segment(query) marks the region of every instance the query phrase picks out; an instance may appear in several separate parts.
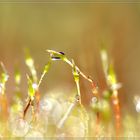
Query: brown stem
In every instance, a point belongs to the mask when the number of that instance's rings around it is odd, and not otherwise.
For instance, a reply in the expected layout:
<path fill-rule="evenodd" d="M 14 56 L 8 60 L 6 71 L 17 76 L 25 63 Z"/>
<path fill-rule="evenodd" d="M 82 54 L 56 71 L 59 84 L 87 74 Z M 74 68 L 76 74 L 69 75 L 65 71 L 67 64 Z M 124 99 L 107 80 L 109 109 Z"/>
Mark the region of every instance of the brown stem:
<path fill-rule="evenodd" d="M 25 119 L 25 117 L 29 108 L 31 104 L 31 100 L 30 98 L 24 110 L 23 115 L 23 119 Z"/>

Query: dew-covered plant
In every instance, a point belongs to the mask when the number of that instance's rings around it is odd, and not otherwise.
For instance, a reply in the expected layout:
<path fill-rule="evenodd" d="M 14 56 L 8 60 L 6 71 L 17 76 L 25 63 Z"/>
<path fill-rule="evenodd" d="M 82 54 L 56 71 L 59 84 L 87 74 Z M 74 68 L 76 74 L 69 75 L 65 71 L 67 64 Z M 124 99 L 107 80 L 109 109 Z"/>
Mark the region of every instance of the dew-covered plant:
<path fill-rule="evenodd" d="M 135 121 L 131 117 L 127 116 L 123 119 L 121 115 L 121 107 L 119 103 L 118 90 L 121 86 L 121 84 L 117 82 L 117 77 L 113 66 L 112 59 L 108 59 L 107 51 L 104 47 L 101 51 L 101 57 L 103 69 L 107 85 L 106 89 L 102 91 L 93 80 L 91 76 L 87 76 L 86 74 L 82 72 L 73 59 L 69 59 L 64 52 L 59 52 L 52 50 L 46 50 L 49 54 L 48 62 L 46 64 L 43 69 L 40 77 L 38 77 L 38 72 L 35 66 L 35 63 L 28 50 L 26 50 L 25 55 L 25 63 L 29 71 L 26 75 L 28 87 L 27 88 L 27 98 L 25 104 L 24 101 L 23 96 L 21 96 L 22 92 L 20 88 L 22 77 L 21 72 L 16 68 L 14 73 L 15 91 L 13 96 L 12 94 L 12 103 L 9 103 L 6 93 L 6 83 L 9 77 L 8 73 L 2 62 L 1 65 L 2 70 L 0 80 L 0 137 L 24 137 L 25 139 L 29 139 L 32 137 L 36 137 L 42 139 L 46 137 L 52 137 L 58 139 L 65 139 L 65 137 L 70 137 L 71 139 L 75 139 L 72 137 L 81 137 L 84 139 L 99 138 L 111 137 L 126 136 L 131 133 L 129 128 L 127 128 L 127 122 L 129 119 L 129 126 L 133 132 L 137 130 L 134 127 Z M 40 92 L 40 86 L 43 81 L 43 79 L 48 72 L 51 67 L 51 65 L 55 61 L 59 63 L 60 60 L 69 65 L 72 72 L 72 76 L 75 83 L 76 91 L 72 93 L 67 97 L 65 93 L 61 94 L 52 94 L 47 93 L 44 97 L 40 94 L 44 94 Z M 82 101 L 81 90 L 80 86 L 81 84 L 81 78 L 87 81 L 88 84 L 90 84 L 91 90 L 92 95 L 90 101 L 90 103 L 86 108 Z M 136 98 L 135 102 L 138 110 L 139 104 L 139 98 Z M 126 130 L 123 135 L 121 132 L 122 124 Z M 87 92 L 83 93 L 88 96 Z M 111 108 L 113 109 L 113 114 L 112 112 Z"/>

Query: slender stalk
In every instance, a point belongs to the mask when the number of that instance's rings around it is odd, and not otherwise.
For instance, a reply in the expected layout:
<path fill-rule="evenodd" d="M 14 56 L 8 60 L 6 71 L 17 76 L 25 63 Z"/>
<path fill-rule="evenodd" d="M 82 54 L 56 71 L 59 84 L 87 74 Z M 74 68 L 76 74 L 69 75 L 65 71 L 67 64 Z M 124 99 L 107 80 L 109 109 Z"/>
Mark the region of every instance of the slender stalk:
<path fill-rule="evenodd" d="M 49 61 L 45 66 L 40 78 L 38 84 L 38 89 L 40 87 L 40 83 L 41 84 L 43 79 L 48 72 L 50 68 L 51 64 L 51 61 L 53 60 L 49 59 Z"/>
<path fill-rule="evenodd" d="M 3 71 L 1 74 L 0 81 L 0 102 L 4 116 L 4 118 L 7 122 L 8 112 L 8 101 L 5 93 L 6 87 L 6 83 L 8 80 L 9 76 L 7 71 L 3 63 L 1 62 L 0 64 Z"/>
<path fill-rule="evenodd" d="M 121 123 L 121 118 L 120 107 L 119 102 L 118 93 L 117 89 L 120 88 L 118 85 L 116 76 L 113 65 L 114 64 L 110 63 L 109 64 L 108 57 L 106 50 L 103 48 L 101 51 L 101 57 L 103 66 L 104 74 L 105 74 L 106 82 L 109 88 L 109 91 L 110 89 L 112 93 L 111 100 L 113 105 L 113 109 L 115 114 L 115 119 L 116 133 L 117 138 L 120 134 L 119 131 L 120 133 Z"/>
<path fill-rule="evenodd" d="M 62 60 L 68 64 L 72 67 L 73 67 L 73 63 L 67 58 L 63 52 L 59 52 L 52 50 L 48 50 L 46 51 L 50 54 L 50 58 L 52 58 L 52 60 Z M 81 76 L 85 79 L 91 83 L 93 83 L 93 81 L 91 77 L 90 76 L 86 76 L 79 68 L 80 67 L 76 66 L 75 67 Z"/>
<path fill-rule="evenodd" d="M 84 121 L 85 123 L 85 136 L 86 140 L 88 136 L 88 129 L 89 123 L 88 125 L 89 119 L 89 117 L 87 112 L 85 108 L 81 103 L 80 106 L 82 113 L 81 113 Z"/>
<path fill-rule="evenodd" d="M 97 102 L 99 102 L 100 98 L 98 91 L 98 89 L 94 82 L 92 84 L 91 82 L 91 87 L 94 98 L 96 98 Z M 96 136 L 98 136 L 99 130 L 99 128 L 101 117 L 99 110 L 96 114 L 96 121 L 95 132 Z"/>
<path fill-rule="evenodd" d="M 26 114 L 31 104 L 31 99 L 28 100 L 30 101 L 28 101 L 26 106 L 23 112 L 23 119 L 25 119 Z"/>
<path fill-rule="evenodd" d="M 41 84 L 43 79 L 48 72 L 50 68 L 51 64 L 51 61 L 53 60 L 49 59 L 49 61 L 45 66 L 40 78 L 38 83 L 36 93 L 35 93 L 37 105 L 37 112 L 39 112 L 39 109 L 40 97 L 39 89 L 40 85 Z"/>
<path fill-rule="evenodd" d="M 6 120 L 7 120 L 8 114 L 8 103 L 7 98 L 5 94 L 1 95 L 0 96 L 0 102 L 2 110 L 3 119 Z"/>
<path fill-rule="evenodd" d="M 25 119 L 25 118 L 30 106 L 31 106 L 32 114 L 32 121 L 36 120 L 35 119 L 35 110 L 33 100 L 29 99 L 23 112 L 23 119 Z"/>
<path fill-rule="evenodd" d="M 35 94 L 36 99 L 36 103 L 37 107 L 36 112 L 39 113 L 39 109 L 40 99 L 40 94 L 38 90 L 37 90 Z"/>
<path fill-rule="evenodd" d="M 79 97 L 79 102 L 81 105 L 81 97 L 80 88 L 78 80 L 76 83 L 77 89 L 77 94 Z"/>
<path fill-rule="evenodd" d="M 112 87 L 115 83 L 112 84 L 111 82 L 109 86 L 109 83 L 108 81 L 108 86 L 110 87 L 111 93 L 112 91 L 111 101 L 113 105 L 113 108 L 115 116 L 115 121 L 116 135 L 117 137 L 120 136 L 121 124 L 121 116 L 120 107 L 119 103 L 118 92 L 117 88 L 111 88 Z M 110 86 L 111 85 L 111 87 Z"/>
<path fill-rule="evenodd" d="M 59 129 L 62 128 L 62 127 L 67 119 L 74 108 L 79 101 L 77 99 L 72 103 L 71 104 L 66 112 L 62 118 L 59 122 L 57 126 Z"/>
<path fill-rule="evenodd" d="M 34 102 L 32 100 L 31 105 L 32 117 L 32 122 L 34 122 L 36 118 L 35 113 Z"/>
<path fill-rule="evenodd" d="M 115 122 L 116 132 L 116 136 L 120 136 L 121 128 L 121 121 L 120 108 L 118 95 L 118 91 L 116 90 L 114 90 L 111 98 L 112 99 L 113 109 L 114 107 L 115 118 Z"/>
<path fill-rule="evenodd" d="M 88 123 L 89 117 L 87 112 L 85 108 L 82 104 L 81 99 L 80 87 L 79 80 L 79 76 L 80 72 L 78 71 L 76 66 L 75 65 L 74 61 L 72 61 L 73 65 L 72 69 L 73 67 L 73 74 L 77 89 L 77 95 L 79 98 L 79 103 L 82 113 L 81 112 L 82 116 L 82 117 L 85 123 L 85 139 L 88 135 Z"/>
<path fill-rule="evenodd" d="M 89 77 L 91 76 L 86 76 L 79 68 L 78 66 L 75 66 L 80 75 L 84 78 L 91 83 L 93 83 L 93 80 Z M 66 58 L 66 59 L 63 60 L 72 67 L 73 67 L 73 65 L 71 61 Z"/>
<path fill-rule="evenodd" d="M 31 73 L 32 77 L 32 80 L 27 74 L 28 84 L 28 92 L 29 100 L 24 110 L 23 117 L 24 119 L 25 117 L 25 116 L 31 104 L 32 110 L 32 114 L 33 118 L 35 117 L 35 113 L 39 112 L 39 107 L 40 97 L 39 88 L 42 81 L 44 77 L 48 71 L 50 67 L 51 62 L 51 58 L 50 60 L 45 66 L 40 78 L 38 82 L 37 72 L 35 68 L 34 61 L 32 57 L 30 55 L 28 50 L 26 50 L 26 57 L 25 62 L 29 69 Z M 35 109 L 34 100 L 36 100 L 36 103 L 37 107 L 35 112 Z"/>
<path fill-rule="evenodd" d="M 80 105 L 82 112 L 82 116 L 87 116 L 85 117 L 86 123 L 85 121 L 86 133 L 86 137 L 88 133 L 88 122 L 89 118 L 85 108 L 84 107 L 81 102 L 81 95 L 80 90 L 79 79 L 79 75 L 81 75 L 81 76 L 92 84 L 93 84 L 93 80 L 88 76 L 85 75 L 75 64 L 73 60 L 72 61 L 71 63 L 70 59 L 69 61 L 63 52 L 57 52 L 52 50 L 48 50 L 46 51 L 50 54 L 50 58 L 53 60 L 62 60 L 68 64 L 72 67 L 74 79 L 76 84 L 77 90 L 77 95 L 79 99 L 79 101 L 78 101 Z M 72 109 L 74 106 L 74 104 L 72 104 L 69 108 L 68 110 L 60 122 L 58 126 L 60 127 L 63 124 L 70 113 Z"/>

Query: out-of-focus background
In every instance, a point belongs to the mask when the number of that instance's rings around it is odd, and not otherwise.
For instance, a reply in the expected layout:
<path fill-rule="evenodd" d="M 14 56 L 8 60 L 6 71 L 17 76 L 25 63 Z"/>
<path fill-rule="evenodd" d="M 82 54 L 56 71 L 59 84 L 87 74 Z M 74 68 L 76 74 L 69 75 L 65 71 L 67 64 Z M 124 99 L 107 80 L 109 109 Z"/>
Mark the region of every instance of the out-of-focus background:
<path fill-rule="evenodd" d="M 10 75 L 7 91 L 8 96 L 12 97 L 14 89 L 13 74 L 15 65 L 18 66 L 22 73 L 22 89 L 24 94 L 27 95 L 26 87 L 27 87 L 26 77 L 25 73 L 29 72 L 24 63 L 24 48 L 29 48 L 32 55 L 35 61 L 36 68 L 39 76 L 44 65 L 48 62 L 48 55 L 45 49 L 52 49 L 65 52 L 69 58 L 73 58 L 75 62 L 87 75 L 91 75 L 98 84 L 102 91 L 106 86 L 100 58 L 100 49 L 102 41 L 107 48 L 110 58 L 114 59 L 114 64 L 117 75 L 118 81 L 122 83 L 123 85 L 119 92 L 119 96 L 121 100 L 121 104 L 124 111 L 135 112 L 133 101 L 134 96 L 140 94 L 140 25 L 140 5 L 135 3 L 119 3 L 68 3 L 0 3 L 0 59 L 5 65 Z M 62 62 L 54 62 L 49 73 L 45 78 L 41 86 L 42 94 L 52 91 L 58 90 L 67 92 L 69 93 L 74 90 L 75 86 L 70 67 Z M 82 78 L 81 83 L 82 100 L 86 102 L 89 100 L 87 96 L 90 92 L 88 84 Z"/>

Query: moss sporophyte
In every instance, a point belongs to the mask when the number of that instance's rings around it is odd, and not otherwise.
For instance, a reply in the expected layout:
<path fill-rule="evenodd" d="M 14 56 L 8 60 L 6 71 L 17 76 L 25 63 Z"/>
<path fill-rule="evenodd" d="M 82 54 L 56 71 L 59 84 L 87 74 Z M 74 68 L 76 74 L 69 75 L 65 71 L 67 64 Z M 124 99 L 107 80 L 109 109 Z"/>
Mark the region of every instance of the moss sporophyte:
<path fill-rule="evenodd" d="M 6 118 L 4 123 L 7 125 L 2 125 L 3 121 L 0 119 L 0 132 L 4 135 L 15 136 L 25 137 L 29 135 L 39 135 L 42 137 L 52 136 L 57 137 L 62 137 L 59 135 L 70 136 L 74 135 L 79 136 L 74 133 L 80 133 L 87 139 L 91 136 L 95 136 L 100 137 L 102 132 L 101 129 L 102 124 L 106 125 L 109 130 L 111 126 L 111 106 L 109 102 L 112 101 L 114 113 L 115 122 L 116 130 L 116 136 L 120 136 L 121 120 L 121 114 L 118 95 L 118 90 L 121 86 L 121 84 L 117 82 L 117 77 L 113 65 L 109 62 L 107 53 L 105 49 L 101 49 L 101 58 L 103 66 L 103 73 L 104 71 L 107 87 L 103 92 L 98 86 L 91 76 L 88 76 L 78 67 L 73 59 L 69 59 L 64 52 L 59 52 L 52 50 L 47 50 L 49 56 L 48 61 L 45 65 L 43 69 L 40 77 L 38 77 L 38 72 L 36 69 L 34 60 L 31 56 L 28 49 L 25 52 L 25 63 L 29 71 L 26 75 L 27 85 L 28 85 L 27 90 L 28 94 L 27 95 L 26 104 L 22 99 L 20 88 L 21 80 L 22 80 L 20 71 L 16 68 L 14 75 L 16 93 L 12 105 L 8 104 L 8 99 L 6 95 L 6 84 L 9 78 L 8 73 L 4 66 L 1 62 L 2 71 L 0 79 L 0 117 Z M 64 96 L 59 97 L 48 95 L 42 99 L 40 89 L 41 84 L 44 78 L 48 73 L 51 66 L 54 61 L 57 62 L 62 61 L 70 66 L 70 67 L 75 84 L 76 92 L 72 93 L 67 100 L 63 99 Z M 90 96 L 90 104 L 85 106 L 82 99 L 80 86 L 81 84 L 81 77 L 88 82 L 86 83 L 90 85 L 92 96 L 85 92 L 85 96 Z M 79 124 L 74 123 L 77 126 L 70 126 L 71 122 L 75 122 L 75 120 L 79 122 Z M 2 128 L 8 127 L 6 130 Z"/>

